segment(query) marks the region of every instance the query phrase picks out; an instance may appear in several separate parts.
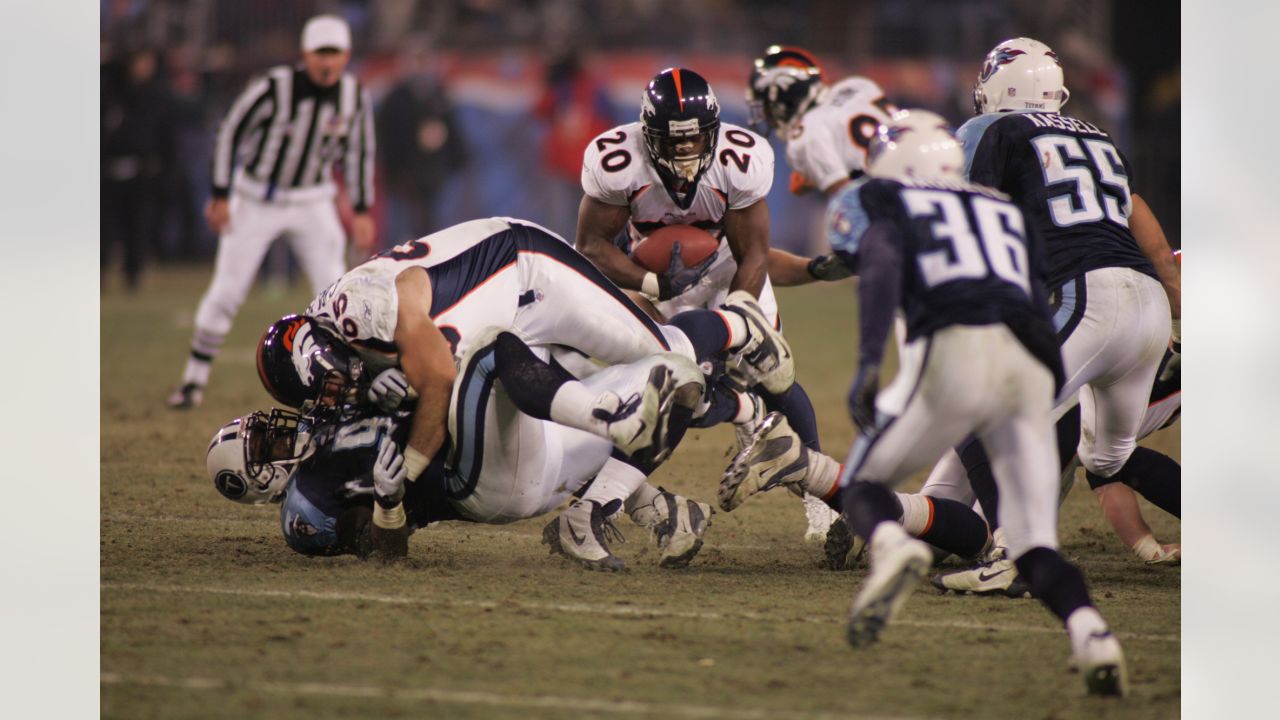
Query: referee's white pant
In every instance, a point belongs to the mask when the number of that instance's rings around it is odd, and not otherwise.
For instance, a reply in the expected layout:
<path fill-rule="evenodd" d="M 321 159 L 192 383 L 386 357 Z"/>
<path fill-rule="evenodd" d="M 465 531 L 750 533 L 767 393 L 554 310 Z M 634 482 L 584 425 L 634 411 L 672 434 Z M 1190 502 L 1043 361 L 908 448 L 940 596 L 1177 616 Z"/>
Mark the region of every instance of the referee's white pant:
<path fill-rule="evenodd" d="M 1081 438 L 1077 452 L 1085 469 L 1107 478 L 1119 471 L 1136 447 L 1148 407 L 1152 386 L 1171 333 L 1171 314 L 1166 293 L 1158 281 L 1131 268 L 1096 269 L 1066 284 L 1061 291 L 1061 301 L 1053 321 L 1059 334 L 1066 378 L 1054 412 L 1055 421 L 1069 410 L 1078 397 L 1081 410 Z"/>
<path fill-rule="evenodd" d="M 212 281 L 200 302 L 195 318 L 196 332 L 220 338 L 230 331 L 233 320 L 251 288 L 264 257 L 273 241 L 282 236 L 288 240 L 292 251 L 310 280 L 314 295 L 335 281 L 345 272 L 345 236 L 332 198 L 290 202 L 284 201 L 268 202 L 233 191 L 230 200 L 230 223 L 226 231 L 220 235 Z"/>
<path fill-rule="evenodd" d="M 895 380 L 877 398 L 877 429 L 860 434 L 846 462 L 842 485 L 860 479 L 894 485 L 934 463 L 945 452 L 973 433 L 981 440 L 989 456 L 1000 495 L 999 520 L 1006 533 L 1012 558 L 1034 547 L 1056 548 L 1058 464 L 1052 420 L 1053 380 L 1051 372 L 1030 354 L 1005 324 L 979 326 L 952 326 L 906 345 Z"/>

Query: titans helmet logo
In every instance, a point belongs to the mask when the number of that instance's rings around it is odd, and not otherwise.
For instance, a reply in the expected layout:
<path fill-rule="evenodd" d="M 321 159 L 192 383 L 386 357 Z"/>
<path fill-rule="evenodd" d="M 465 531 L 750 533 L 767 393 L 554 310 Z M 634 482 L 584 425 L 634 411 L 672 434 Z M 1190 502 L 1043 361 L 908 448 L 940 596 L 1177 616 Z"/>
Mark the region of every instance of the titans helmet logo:
<path fill-rule="evenodd" d="M 981 82 L 986 82 L 992 77 L 999 67 L 1010 63 L 1018 56 L 1024 55 L 1025 51 L 1006 47 L 1002 47 L 994 50 L 987 56 L 980 77 Z"/>

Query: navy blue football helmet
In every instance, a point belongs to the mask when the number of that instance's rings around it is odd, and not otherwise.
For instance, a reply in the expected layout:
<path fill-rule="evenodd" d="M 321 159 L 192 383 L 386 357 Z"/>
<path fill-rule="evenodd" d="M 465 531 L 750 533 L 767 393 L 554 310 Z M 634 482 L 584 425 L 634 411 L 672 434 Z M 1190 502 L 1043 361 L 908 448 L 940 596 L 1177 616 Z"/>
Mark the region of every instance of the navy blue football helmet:
<path fill-rule="evenodd" d="M 279 402 L 294 408 L 303 408 L 304 404 L 310 404 L 308 408 L 321 411 L 342 407 L 353 399 L 356 387 L 363 374 L 363 363 L 355 352 L 315 318 L 299 315 L 288 315 L 268 327 L 258 346 L 257 365 L 260 379 L 268 393 Z"/>
<path fill-rule="evenodd" d="M 693 203 L 697 183 L 713 161 L 720 125 L 720 106 L 712 88 L 702 76 L 690 70 L 674 67 L 662 71 L 649 82 L 642 96 L 640 119 L 643 125 L 645 145 L 651 160 L 672 199 L 684 209 Z"/>
<path fill-rule="evenodd" d="M 763 56 L 756 59 L 747 84 L 746 98 L 753 128 L 762 133 L 768 129 L 785 130 L 815 102 L 823 87 L 823 75 L 817 59 L 803 48 L 773 45 L 767 48 Z"/>

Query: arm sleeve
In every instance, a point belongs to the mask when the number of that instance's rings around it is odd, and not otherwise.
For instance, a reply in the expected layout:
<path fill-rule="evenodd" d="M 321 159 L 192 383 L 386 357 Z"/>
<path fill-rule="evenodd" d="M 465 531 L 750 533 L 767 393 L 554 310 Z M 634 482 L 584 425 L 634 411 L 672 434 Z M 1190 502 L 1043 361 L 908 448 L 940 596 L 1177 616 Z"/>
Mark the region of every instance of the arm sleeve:
<path fill-rule="evenodd" d="M 860 256 L 859 307 L 860 329 L 860 367 L 880 363 L 901 293 L 903 266 L 902 238 L 895 225 L 888 221 L 880 220 L 871 224 L 862 237 Z"/>
<path fill-rule="evenodd" d="M 245 134 L 265 112 L 269 112 L 274 104 L 273 81 L 268 75 L 252 80 L 248 87 L 237 98 L 220 125 L 216 136 L 212 164 L 212 193 L 215 198 L 225 198 L 229 194 L 237 149 Z"/>
<path fill-rule="evenodd" d="M 374 157 L 376 150 L 371 103 L 367 90 L 361 86 L 358 91 L 358 100 L 344 162 L 348 190 L 355 212 L 367 212 L 373 203 Z"/>

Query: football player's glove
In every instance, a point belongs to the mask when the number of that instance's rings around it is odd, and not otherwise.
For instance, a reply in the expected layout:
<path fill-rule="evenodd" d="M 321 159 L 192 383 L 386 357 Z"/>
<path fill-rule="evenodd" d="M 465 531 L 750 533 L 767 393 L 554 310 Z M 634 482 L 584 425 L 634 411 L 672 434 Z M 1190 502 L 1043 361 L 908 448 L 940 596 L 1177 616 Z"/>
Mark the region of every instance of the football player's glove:
<path fill-rule="evenodd" d="M 373 470 L 374 489 L 376 501 L 386 509 L 399 504 L 405 492 L 405 484 L 407 473 L 403 455 L 390 437 L 384 436 L 380 440 L 380 446 Z"/>
<path fill-rule="evenodd" d="M 410 387 L 407 379 L 403 372 L 397 368 L 389 368 L 378 375 L 374 378 L 367 393 L 368 400 L 385 412 L 389 413 L 397 409 L 408 396 Z"/>
<path fill-rule="evenodd" d="M 875 427 L 876 411 L 876 398 L 878 393 L 879 377 L 879 366 L 872 364 L 866 364 L 860 368 L 850 389 L 847 398 L 847 405 L 850 416 L 863 432 L 871 433 Z"/>
<path fill-rule="evenodd" d="M 685 265 L 681 255 L 681 243 L 677 241 L 672 243 L 671 256 L 667 270 L 658 276 L 659 290 L 658 300 L 663 301 L 671 299 L 683 293 L 691 287 L 697 284 L 709 272 L 711 265 L 717 257 L 717 253 L 713 253 L 701 262 L 691 267 Z"/>
<path fill-rule="evenodd" d="M 837 281 L 850 277 L 854 274 L 842 259 L 835 254 L 817 256 L 808 263 L 807 269 L 809 274 L 816 279 L 822 281 Z"/>

